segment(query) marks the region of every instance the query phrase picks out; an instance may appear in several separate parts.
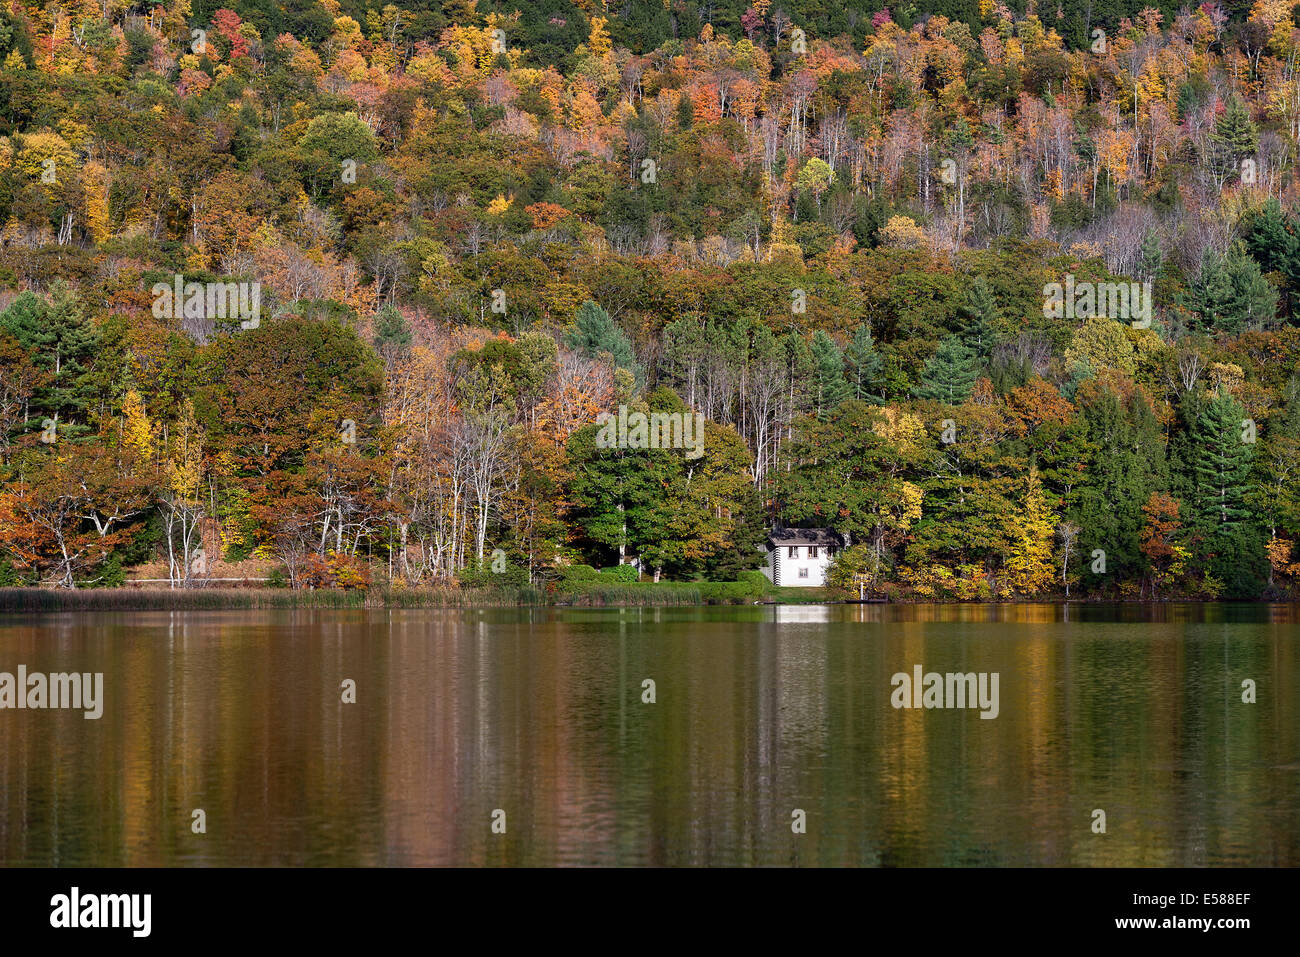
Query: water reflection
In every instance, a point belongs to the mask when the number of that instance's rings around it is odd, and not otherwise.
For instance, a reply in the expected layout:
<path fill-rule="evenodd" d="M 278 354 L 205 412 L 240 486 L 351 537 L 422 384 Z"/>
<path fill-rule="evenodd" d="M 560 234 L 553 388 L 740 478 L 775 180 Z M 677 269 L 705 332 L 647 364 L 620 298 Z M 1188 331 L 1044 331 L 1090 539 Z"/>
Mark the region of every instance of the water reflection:
<path fill-rule="evenodd" d="M 296 611 L 67 615 L 0 618 L 0 671 L 104 671 L 107 702 L 99 722 L 72 712 L 0 711 L 0 863 L 50 865 L 1024 864 L 1036 865 L 1297 864 L 1300 787 L 1295 606 L 844 606 L 681 609 Z M 894 710 L 889 676 L 917 665 L 928 671 L 1000 673 L 1000 715 L 983 721 L 976 710 Z M 189 830 L 195 808 L 207 813 L 207 834 Z M 357 704 L 341 703 L 343 680 L 356 681 Z M 1258 704 L 1241 702 L 1244 680 L 1257 682 Z M 1106 811 L 1108 832 L 1092 834 L 1092 811 Z M 790 831 L 795 809 L 807 812 L 807 834 Z M 506 813 L 506 835 L 489 830 L 495 809 Z"/>

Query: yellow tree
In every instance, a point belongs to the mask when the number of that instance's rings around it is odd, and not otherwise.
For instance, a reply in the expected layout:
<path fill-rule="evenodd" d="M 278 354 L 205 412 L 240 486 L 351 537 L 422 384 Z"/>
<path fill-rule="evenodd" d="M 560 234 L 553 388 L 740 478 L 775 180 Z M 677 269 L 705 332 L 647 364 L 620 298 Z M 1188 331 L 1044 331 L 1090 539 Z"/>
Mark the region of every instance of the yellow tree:
<path fill-rule="evenodd" d="M 1014 520 L 1010 536 L 1014 543 L 1005 565 L 1005 587 L 1013 593 L 1028 596 L 1040 593 L 1054 578 L 1053 543 L 1057 518 L 1048 507 L 1036 468 L 1030 468 L 1022 510 Z"/>
<path fill-rule="evenodd" d="M 171 429 L 163 468 L 164 482 L 160 498 L 169 564 L 169 576 L 172 586 L 189 587 L 195 574 L 205 574 L 207 570 L 207 556 L 203 550 L 200 523 L 204 514 L 201 490 L 204 479 L 202 435 L 195 418 L 192 400 L 186 399 L 180 418 Z"/>
<path fill-rule="evenodd" d="M 153 460 L 154 440 L 153 430 L 141 396 L 134 390 L 128 390 L 123 399 L 123 443 L 135 457 L 139 466 L 146 467 Z"/>

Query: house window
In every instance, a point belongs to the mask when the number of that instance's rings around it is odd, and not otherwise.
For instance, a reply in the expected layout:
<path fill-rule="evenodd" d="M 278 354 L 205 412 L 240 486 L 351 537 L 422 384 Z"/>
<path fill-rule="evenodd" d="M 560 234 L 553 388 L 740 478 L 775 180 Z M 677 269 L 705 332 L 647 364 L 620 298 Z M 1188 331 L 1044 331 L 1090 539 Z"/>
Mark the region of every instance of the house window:
<path fill-rule="evenodd" d="M 801 567 L 798 571 L 798 578 L 809 578 L 809 571 L 807 567 Z"/>
<path fill-rule="evenodd" d="M 798 550 L 797 546 L 791 546 L 788 550 L 788 557 L 793 559 L 798 557 Z"/>
<path fill-rule="evenodd" d="M 809 557 L 814 559 L 819 557 L 818 552 L 820 550 L 816 547 L 809 547 Z"/>

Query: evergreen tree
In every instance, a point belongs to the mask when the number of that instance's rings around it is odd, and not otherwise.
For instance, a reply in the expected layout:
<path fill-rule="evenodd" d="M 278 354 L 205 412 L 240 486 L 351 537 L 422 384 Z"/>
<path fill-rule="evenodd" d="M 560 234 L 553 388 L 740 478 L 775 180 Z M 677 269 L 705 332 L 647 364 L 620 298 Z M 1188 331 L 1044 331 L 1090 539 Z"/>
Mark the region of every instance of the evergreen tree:
<path fill-rule="evenodd" d="M 813 408 L 815 397 L 807 385 L 813 378 L 816 369 L 809 344 L 805 337 L 792 331 L 781 337 L 781 343 L 785 356 L 787 379 L 790 385 L 792 405 L 792 412 L 799 413 L 807 412 Z"/>
<path fill-rule="evenodd" d="M 1209 136 L 1212 163 L 1221 175 L 1230 175 L 1239 172 L 1241 160 L 1253 155 L 1257 151 L 1259 141 L 1257 128 L 1251 119 L 1248 109 L 1239 98 L 1234 97 L 1228 103 L 1223 114 L 1219 118 Z"/>
<path fill-rule="evenodd" d="M 1283 279 L 1286 298 L 1286 314 L 1294 323 L 1300 303 L 1297 293 L 1300 289 L 1300 225 L 1295 218 L 1284 213 L 1277 199 L 1270 199 L 1261 210 L 1246 218 L 1243 234 L 1246 249 L 1266 273 L 1280 273 Z"/>
<path fill-rule="evenodd" d="M 1290 280 L 1300 276 L 1300 236 L 1295 218 L 1284 213 L 1277 199 L 1269 199 L 1261 209 L 1246 219 L 1244 237 L 1247 250 L 1255 257 L 1265 271 L 1282 272 Z"/>
<path fill-rule="evenodd" d="M 1258 594 L 1267 573 L 1267 562 L 1262 531 L 1248 503 L 1249 479 L 1254 458 L 1255 444 L 1245 440 L 1245 409 L 1226 391 L 1212 397 L 1200 410 L 1192 430 L 1189 454 L 1193 487 L 1193 521 L 1202 536 L 1202 564 L 1208 574 L 1223 585 L 1223 597 L 1243 597 Z"/>
<path fill-rule="evenodd" d="M 595 358 L 604 353 L 610 355 L 616 367 L 630 370 L 636 379 L 638 386 L 644 381 L 643 371 L 636 359 L 631 341 L 605 310 L 595 303 L 589 300 L 579 306 L 575 319 L 575 327 L 565 336 L 565 342 L 568 347 L 590 358 Z"/>
<path fill-rule="evenodd" d="M 776 497 L 782 519 L 793 524 L 834 524 L 837 531 L 855 542 L 873 541 L 884 508 L 903 483 L 890 473 L 899 460 L 898 451 L 876 429 L 880 413 L 865 403 L 851 400 L 835 408 L 824 421 L 810 418 L 801 423 L 792 443 L 790 459 L 794 466 L 776 477 Z"/>
<path fill-rule="evenodd" d="M 961 113 L 957 113 L 954 120 L 949 124 L 944 132 L 943 139 L 946 146 L 949 150 L 960 153 L 968 152 L 975 147 L 976 143 L 968 122 Z"/>
<path fill-rule="evenodd" d="M 1163 255 L 1158 235 L 1154 229 L 1148 229 L 1141 244 L 1138 269 L 1140 277 L 1143 281 L 1152 281 L 1156 279 L 1163 265 Z"/>
<path fill-rule="evenodd" d="M 390 303 L 383 306 L 375 316 L 374 325 L 374 343 L 377 351 L 385 355 L 391 354 L 400 355 L 408 352 L 413 340 L 413 329 L 397 308 Z"/>
<path fill-rule="evenodd" d="M 950 404 L 959 404 L 970 397 L 978 376 L 978 365 L 976 357 L 962 342 L 959 338 L 954 336 L 944 339 L 935 353 L 926 363 L 920 382 L 913 390 L 914 396 L 924 399 L 932 399 Z"/>
<path fill-rule="evenodd" d="M 1196 418 L 1192 433 L 1192 465 L 1195 493 L 1195 511 L 1201 527 L 1216 534 L 1233 529 L 1248 520 L 1250 514 L 1245 504 L 1247 481 L 1253 461 L 1254 444 L 1243 440 L 1243 424 L 1246 419 L 1245 409 L 1226 391 L 1212 397 L 1202 408 Z"/>
<path fill-rule="evenodd" d="M 883 395 L 873 393 L 882 377 L 883 361 L 875 347 L 875 343 L 870 330 L 866 324 L 860 324 L 845 351 L 845 361 L 848 372 L 847 376 L 851 397 L 868 401 L 878 405 L 883 403 L 884 399 Z"/>
<path fill-rule="evenodd" d="M 37 351 L 39 347 L 47 341 L 48 325 L 45 320 L 49 311 L 48 304 L 29 290 L 18 295 L 6 310 L 0 313 L 0 330 L 12 336 L 29 351 Z"/>
<path fill-rule="evenodd" d="M 991 289 L 985 277 L 977 276 L 972 283 L 963 310 L 964 326 L 961 336 L 963 342 L 982 363 L 988 363 L 996 343 L 996 326 L 999 314 L 997 304 Z"/>
<path fill-rule="evenodd" d="M 1199 276 L 1190 285 L 1188 305 L 1199 316 L 1201 329 L 1235 333 L 1247 328 L 1254 328 L 1276 316 L 1277 293 L 1261 273 L 1258 263 L 1246 253 L 1242 243 L 1235 243 L 1222 258 L 1210 248 L 1205 249 Z"/>
<path fill-rule="evenodd" d="M 1275 318 L 1278 300 L 1277 292 L 1263 276 L 1258 263 L 1246 253 L 1244 246 L 1239 241 L 1231 247 L 1226 258 L 1226 266 L 1233 293 L 1232 311 L 1228 318 L 1228 323 L 1221 325 L 1224 330 L 1235 333 L 1247 329 L 1256 329 Z"/>
<path fill-rule="evenodd" d="M 36 366 L 52 374 L 52 380 L 33 397 L 31 407 L 32 417 L 49 416 L 57 418 L 60 423 L 83 421 L 92 398 L 93 386 L 89 374 L 98 352 L 99 334 L 94 322 L 88 318 L 75 291 L 61 281 L 53 286 L 52 301 L 48 304 L 29 292 L 21 294 L 0 317 L 0 331 L 8 332 L 31 354 Z"/>
<path fill-rule="evenodd" d="M 1088 472 L 1083 476 L 1077 494 L 1077 506 L 1070 516 L 1083 530 L 1079 538 L 1080 555 L 1084 557 L 1085 582 L 1092 587 L 1104 587 L 1139 573 L 1141 568 L 1140 535 L 1144 520 L 1142 509 L 1152 493 L 1167 488 L 1169 474 L 1162 426 L 1144 397 L 1139 393 L 1126 406 L 1114 392 L 1107 389 L 1091 397 L 1082 407 L 1089 445 L 1094 449 Z M 1105 571 L 1091 572 L 1093 556 L 1097 550 L 1106 553 Z"/>
<path fill-rule="evenodd" d="M 1232 288 L 1221 258 L 1208 246 L 1203 253 L 1199 273 L 1189 285 L 1185 303 L 1199 317 L 1198 328 L 1204 330 L 1213 328 L 1219 315 L 1226 313 L 1229 309 L 1232 297 Z"/>
<path fill-rule="evenodd" d="M 819 330 L 814 333 L 810 347 L 814 366 L 815 394 L 814 400 L 817 414 L 824 418 L 827 412 L 849 395 L 850 387 L 844 376 L 844 356 L 839 347 L 826 332 Z"/>
<path fill-rule="evenodd" d="M 731 538 L 731 544 L 706 566 L 709 579 L 717 581 L 737 581 L 740 572 L 761 568 L 766 560 L 762 547 L 769 533 L 769 527 L 762 497 L 753 486 L 749 485 L 739 500 L 738 510 L 733 516 L 735 523 Z"/>

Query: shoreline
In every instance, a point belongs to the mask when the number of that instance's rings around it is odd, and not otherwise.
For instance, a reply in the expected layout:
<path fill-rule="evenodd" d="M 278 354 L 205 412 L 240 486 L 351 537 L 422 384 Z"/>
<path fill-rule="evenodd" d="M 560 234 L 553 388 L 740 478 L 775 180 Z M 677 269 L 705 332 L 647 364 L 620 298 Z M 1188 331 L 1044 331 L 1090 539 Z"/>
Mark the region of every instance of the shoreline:
<path fill-rule="evenodd" d="M 0 613 L 103 611 L 416 608 L 523 608 L 682 607 L 786 607 L 841 605 L 868 608 L 940 606 L 957 608 L 1050 606 L 1055 607 L 1218 605 L 1241 607 L 1262 607 L 1298 604 L 1287 600 L 1227 601 L 1189 598 L 1141 599 L 1043 597 L 1024 601 L 864 601 L 837 597 L 821 589 L 771 589 L 762 594 L 739 582 L 589 584 L 558 590 L 529 587 L 462 588 L 451 586 L 393 589 L 348 590 L 334 589 L 296 590 L 281 588 L 202 588 L 180 589 L 152 588 L 59 589 L 30 587 L 0 588 Z"/>

